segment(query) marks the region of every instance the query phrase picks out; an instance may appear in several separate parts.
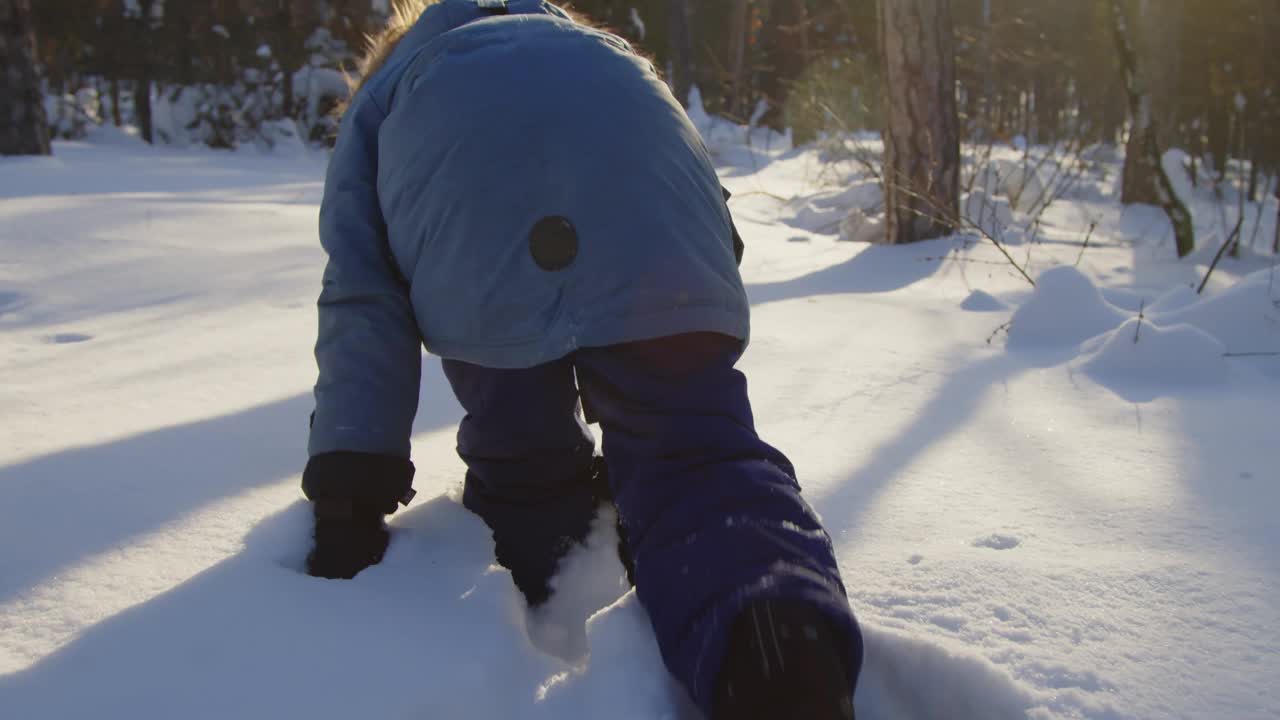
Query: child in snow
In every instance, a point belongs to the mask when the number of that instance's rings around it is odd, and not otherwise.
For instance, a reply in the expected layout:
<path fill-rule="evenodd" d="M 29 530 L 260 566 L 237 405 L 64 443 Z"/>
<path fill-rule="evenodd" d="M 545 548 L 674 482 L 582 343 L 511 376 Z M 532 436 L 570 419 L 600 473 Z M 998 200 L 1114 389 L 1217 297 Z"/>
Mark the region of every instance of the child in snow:
<path fill-rule="evenodd" d="M 388 542 L 384 518 L 412 496 L 409 440 L 418 396 L 422 347 L 442 357 L 446 376 L 467 414 L 458 431 L 458 451 L 468 466 L 463 502 L 492 529 L 497 554 L 532 607 L 544 602 L 559 558 L 586 535 L 603 493 L 615 503 L 627 542 L 622 550 L 668 668 L 710 718 L 852 718 L 852 693 L 861 664 L 861 637 L 841 583 L 830 540 L 801 495 L 790 461 L 756 435 L 743 375 L 734 369 L 748 338 L 749 305 L 736 264 L 735 234 L 715 172 L 694 128 L 651 66 L 619 38 L 590 28 L 544 0 L 412 0 L 370 55 L 363 83 L 345 111 L 327 178 L 320 218 L 321 242 L 329 257 L 319 301 L 318 378 L 303 490 L 314 504 L 315 534 L 307 570 L 320 577 L 349 578 L 382 558 Z M 603 429 L 603 464 L 593 458 L 594 441 L 577 413 L 578 400 Z"/>

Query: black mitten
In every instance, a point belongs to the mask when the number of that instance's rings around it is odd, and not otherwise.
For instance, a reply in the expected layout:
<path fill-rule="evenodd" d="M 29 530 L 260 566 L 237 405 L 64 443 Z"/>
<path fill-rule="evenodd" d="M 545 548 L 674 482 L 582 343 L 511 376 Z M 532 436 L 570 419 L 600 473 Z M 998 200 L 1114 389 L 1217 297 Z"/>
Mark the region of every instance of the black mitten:
<path fill-rule="evenodd" d="M 389 544 L 389 534 L 381 511 L 346 500 L 321 499 L 313 503 L 315 520 L 314 545 L 307 559 L 307 571 L 310 576 L 334 579 L 350 579 L 364 569 L 381 561 Z"/>
<path fill-rule="evenodd" d="M 309 461 L 303 475 L 303 491 L 313 502 L 315 524 L 313 548 L 307 559 L 307 572 L 316 577 L 349 579 L 367 567 L 381 561 L 389 542 L 389 532 L 384 522 L 385 516 L 394 512 L 399 504 L 407 504 L 414 494 L 410 489 L 415 469 L 409 459 L 375 454 L 351 452 L 332 452 L 314 456 Z"/>

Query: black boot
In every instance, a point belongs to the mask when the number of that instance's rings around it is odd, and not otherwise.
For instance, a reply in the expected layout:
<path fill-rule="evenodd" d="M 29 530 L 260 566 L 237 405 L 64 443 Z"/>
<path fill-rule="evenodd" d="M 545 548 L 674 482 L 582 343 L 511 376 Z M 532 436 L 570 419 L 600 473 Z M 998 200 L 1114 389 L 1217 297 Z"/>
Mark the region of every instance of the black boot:
<path fill-rule="evenodd" d="M 792 718 L 811 720 L 854 720 L 853 693 L 845 663 L 838 649 L 837 636 L 824 616 L 807 603 L 793 601 L 758 601 L 744 608 L 730 629 L 726 656 L 717 681 L 712 720 L 786 720 Z"/>

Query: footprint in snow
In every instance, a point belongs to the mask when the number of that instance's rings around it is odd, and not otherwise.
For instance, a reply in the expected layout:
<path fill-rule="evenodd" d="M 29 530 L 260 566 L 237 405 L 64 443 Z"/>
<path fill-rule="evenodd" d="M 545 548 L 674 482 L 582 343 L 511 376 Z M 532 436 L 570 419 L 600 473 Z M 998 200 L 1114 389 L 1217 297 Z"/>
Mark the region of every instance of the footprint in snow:
<path fill-rule="evenodd" d="M 1016 548 L 1021 544 L 1021 540 L 1015 536 L 993 533 L 993 534 L 976 539 L 971 543 L 975 547 L 981 547 L 998 550 L 1006 550 Z"/>
<path fill-rule="evenodd" d="M 86 342 L 94 339 L 92 335 L 77 333 L 60 333 L 48 337 L 46 341 L 50 344 L 62 345 Z"/>
<path fill-rule="evenodd" d="M 0 290 L 0 315 L 19 309 L 24 303 L 24 296 L 17 292 L 5 291 Z"/>

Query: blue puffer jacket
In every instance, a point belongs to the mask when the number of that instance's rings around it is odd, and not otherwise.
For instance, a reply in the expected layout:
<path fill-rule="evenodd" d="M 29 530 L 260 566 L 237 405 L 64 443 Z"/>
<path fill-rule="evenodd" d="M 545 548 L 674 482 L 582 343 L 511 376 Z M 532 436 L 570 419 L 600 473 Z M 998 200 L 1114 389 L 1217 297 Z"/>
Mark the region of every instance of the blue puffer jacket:
<path fill-rule="evenodd" d="M 735 261 L 732 226 L 713 167 L 693 126 L 649 64 L 618 38 L 577 25 L 543 0 L 509 0 L 509 14 L 492 15 L 473 0 L 445 0 L 427 10 L 384 65 L 355 97 L 343 120 L 327 176 L 319 233 L 329 259 L 319 300 L 318 379 L 309 454 L 343 450 L 407 457 L 418 394 L 421 346 L 438 355 L 496 368 L 528 368 L 591 347 L 705 330 L 747 339 L 749 306 Z"/>

